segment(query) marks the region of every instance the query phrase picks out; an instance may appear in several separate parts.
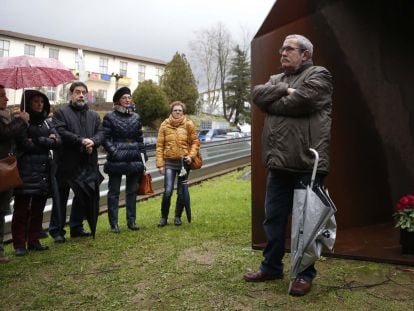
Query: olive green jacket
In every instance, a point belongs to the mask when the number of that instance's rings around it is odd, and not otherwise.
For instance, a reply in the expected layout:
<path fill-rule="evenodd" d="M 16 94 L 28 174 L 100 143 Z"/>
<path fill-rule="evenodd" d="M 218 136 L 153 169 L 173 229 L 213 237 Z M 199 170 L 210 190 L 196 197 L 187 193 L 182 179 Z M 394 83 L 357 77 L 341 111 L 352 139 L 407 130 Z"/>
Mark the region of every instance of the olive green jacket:
<path fill-rule="evenodd" d="M 262 133 L 262 159 L 267 168 L 304 173 L 312 171 L 314 161 L 313 154 L 309 152 L 309 148 L 316 149 L 319 155 L 318 173 L 328 174 L 329 170 L 329 148 L 331 124 L 332 98 L 333 87 L 331 74 L 324 67 L 316 66 L 310 60 L 303 63 L 301 67 L 293 74 L 282 73 L 272 76 L 266 84 L 254 86 L 253 95 L 253 101 L 266 115 Z M 288 96 L 287 88 L 294 88 L 295 92 Z"/>

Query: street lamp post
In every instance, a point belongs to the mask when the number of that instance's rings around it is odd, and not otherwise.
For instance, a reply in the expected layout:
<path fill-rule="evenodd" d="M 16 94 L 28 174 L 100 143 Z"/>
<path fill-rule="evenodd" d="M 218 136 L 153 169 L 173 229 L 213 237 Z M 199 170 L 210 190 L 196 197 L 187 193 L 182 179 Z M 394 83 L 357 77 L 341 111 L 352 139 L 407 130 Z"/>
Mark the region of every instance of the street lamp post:
<path fill-rule="evenodd" d="M 114 71 L 111 75 L 113 77 L 115 77 L 115 92 L 118 88 L 118 81 L 123 78 L 123 75 L 116 73 L 115 75 Z"/>

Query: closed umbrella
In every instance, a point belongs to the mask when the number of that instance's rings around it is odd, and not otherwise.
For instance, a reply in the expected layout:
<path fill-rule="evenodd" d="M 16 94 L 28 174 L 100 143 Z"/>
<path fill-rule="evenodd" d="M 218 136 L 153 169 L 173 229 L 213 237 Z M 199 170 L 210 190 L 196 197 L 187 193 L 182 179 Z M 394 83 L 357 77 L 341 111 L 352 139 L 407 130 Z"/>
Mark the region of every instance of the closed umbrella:
<path fill-rule="evenodd" d="M 334 216 L 336 209 L 327 192 L 318 185 L 314 185 L 315 178 L 318 165 L 319 156 L 316 150 L 310 149 L 315 155 L 315 161 L 310 185 L 307 185 L 305 189 L 295 189 L 294 193 L 292 213 L 291 246 L 291 259 L 290 280 L 289 293 L 291 288 L 292 284 L 298 273 L 302 272 L 316 261 L 321 255 L 323 245 L 332 251 L 336 237 L 336 222 Z"/>
<path fill-rule="evenodd" d="M 94 164 L 93 155 L 84 155 L 87 157 L 78 168 L 78 174 L 75 174 L 76 177 L 68 179 L 68 183 L 75 195 L 74 200 L 79 200 L 75 204 L 79 204 L 85 208 L 85 217 L 89 225 L 93 238 L 95 238 L 96 229 L 99 212 L 99 186 L 104 179 L 97 166 Z"/>

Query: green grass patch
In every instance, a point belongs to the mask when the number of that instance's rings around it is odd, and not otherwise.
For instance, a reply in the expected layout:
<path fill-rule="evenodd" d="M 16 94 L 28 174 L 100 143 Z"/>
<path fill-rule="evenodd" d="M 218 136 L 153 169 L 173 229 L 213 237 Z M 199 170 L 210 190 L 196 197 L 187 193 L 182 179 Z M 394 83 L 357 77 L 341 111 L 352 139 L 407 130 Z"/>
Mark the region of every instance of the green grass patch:
<path fill-rule="evenodd" d="M 414 273 L 410 269 L 403 271 L 401 267 L 383 264 L 327 258 L 317 263 L 318 274 L 311 293 L 301 299 L 287 296 L 288 280 L 253 284 L 242 281 L 243 274 L 249 269 L 257 269 L 262 258 L 261 252 L 251 250 L 250 180 L 239 179 L 249 168 L 201 183 L 190 188 L 194 221 L 189 225 L 183 215 L 183 226 L 175 227 L 170 216 L 168 227 L 160 228 L 156 226 L 160 216 L 161 197 L 155 197 L 137 204 L 137 223 L 142 229 L 136 232 L 127 229 L 124 209 L 120 210 L 120 235 L 110 233 L 106 213 L 100 216 L 96 239 L 86 238 L 69 239 L 65 244 L 54 244 L 50 238 L 42 241 L 50 246 L 50 250 L 42 253 L 33 253 L 19 258 L 12 255 L 10 264 L 0 266 L 0 310 L 236 310 L 414 310 Z M 12 245 L 7 245 L 6 253 L 13 254 Z M 287 254 L 285 261 L 287 275 L 289 259 Z M 174 202 L 170 214 L 174 216 Z"/>

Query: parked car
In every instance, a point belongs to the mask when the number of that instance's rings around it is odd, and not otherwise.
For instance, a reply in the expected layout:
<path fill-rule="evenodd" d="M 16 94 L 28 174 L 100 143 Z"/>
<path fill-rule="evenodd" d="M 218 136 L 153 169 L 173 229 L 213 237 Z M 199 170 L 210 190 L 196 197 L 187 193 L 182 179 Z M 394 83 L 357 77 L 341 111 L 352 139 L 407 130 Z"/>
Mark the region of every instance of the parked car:
<path fill-rule="evenodd" d="M 205 141 L 206 135 L 209 131 L 210 130 L 199 130 L 198 133 L 198 137 L 200 141 Z"/>
<path fill-rule="evenodd" d="M 157 137 L 146 137 L 142 138 L 144 139 L 144 145 L 145 143 L 146 150 L 154 150 L 156 149 Z"/>
<path fill-rule="evenodd" d="M 210 129 L 208 130 L 200 130 L 198 136 L 199 140 L 202 141 L 212 141 L 223 140 L 227 139 L 226 133 L 227 135 L 227 130 L 225 129 Z"/>

